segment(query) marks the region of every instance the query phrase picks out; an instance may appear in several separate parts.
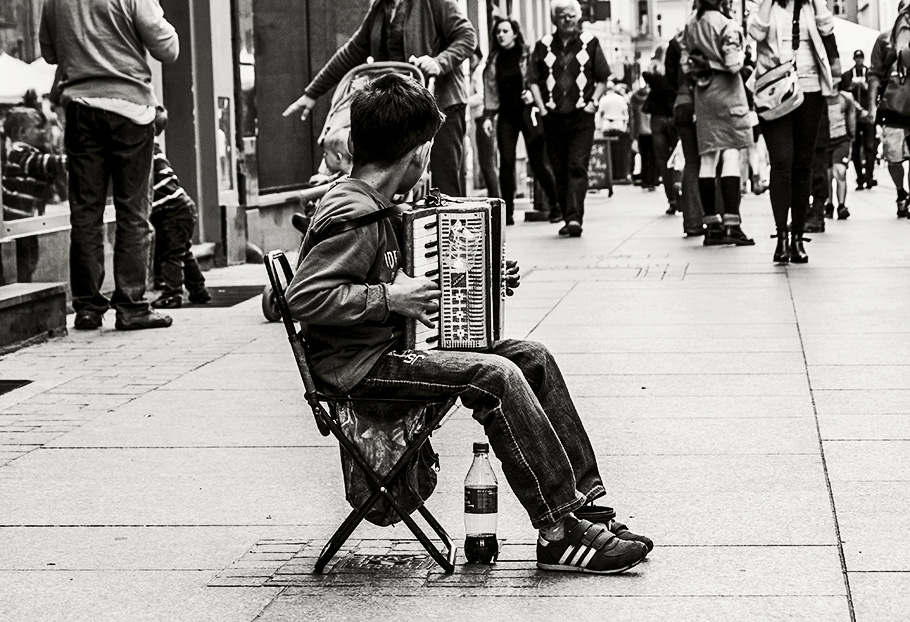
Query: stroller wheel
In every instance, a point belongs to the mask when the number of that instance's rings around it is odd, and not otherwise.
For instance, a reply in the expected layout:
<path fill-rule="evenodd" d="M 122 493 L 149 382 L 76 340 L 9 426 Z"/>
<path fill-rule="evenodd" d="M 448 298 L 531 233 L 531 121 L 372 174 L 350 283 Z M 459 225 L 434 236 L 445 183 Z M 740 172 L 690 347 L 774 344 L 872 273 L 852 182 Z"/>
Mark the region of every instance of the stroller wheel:
<path fill-rule="evenodd" d="M 263 314 L 268 321 L 273 322 L 278 322 L 281 318 L 280 312 L 277 305 L 277 301 L 271 285 L 266 285 L 262 294 L 262 308 Z"/>

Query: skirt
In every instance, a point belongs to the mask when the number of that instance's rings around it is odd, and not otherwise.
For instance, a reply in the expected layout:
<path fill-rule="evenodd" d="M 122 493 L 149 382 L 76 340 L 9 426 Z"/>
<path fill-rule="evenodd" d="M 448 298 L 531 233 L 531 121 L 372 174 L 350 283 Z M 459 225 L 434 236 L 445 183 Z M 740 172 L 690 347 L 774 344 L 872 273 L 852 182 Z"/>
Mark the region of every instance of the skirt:
<path fill-rule="evenodd" d="M 749 113 L 749 108 L 744 85 L 739 74 L 716 72 L 706 86 L 696 86 L 694 90 L 694 102 L 697 139 L 699 154 L 703 155 L 721 150 L 750 148 L 753 144 L 752 117 Z"/>

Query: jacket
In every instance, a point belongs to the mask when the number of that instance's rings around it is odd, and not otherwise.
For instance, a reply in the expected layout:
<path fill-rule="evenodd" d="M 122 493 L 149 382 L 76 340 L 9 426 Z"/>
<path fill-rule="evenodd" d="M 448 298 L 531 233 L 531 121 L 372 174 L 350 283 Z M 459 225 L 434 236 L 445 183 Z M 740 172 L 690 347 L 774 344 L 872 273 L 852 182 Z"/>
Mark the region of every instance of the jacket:
<path fill-rule="evenodd" d="M 499 48 L 495 47 L 491 52 L 483 71 L 484 101 L 484 117 L 493 117 L 497 113 L 500 104 L 499 91 L 497 83 L 497 73 L 496 64 L 499 53 Z M 523 87 L 527 89 L 527 72 L 530 55 L 530 47 L 524 44 L 519 62 L 519 65 L 523 80 Z"/>
<path fill-rule="evenodd" d="M 39 41 L 43 57 L 49 64 L 58 64 L 59 90 L 63 102 L 80 97 L 102 97 L 120 99 L 141 105 L 154 106 L 158 103 L 152 87 L 152 75 L 147 59 L 147 52 L 154 58 L 164 63 L 176 62 L 179 52 L 179 40 L 175 29 L 165 18 L 158 0 L 45 0 L 39 28 Z"/>
<path fill-rule="evenodd" d="M 329 189 L 321 200 L 301 249 L 301 259 L 295 275 L 287 289 L 287 299 L 293 317 L 304 323 L 304 335 L 307 341 L 309 360 L 320 386 L 338 394 L 344 394 L 360 382 L 382 355 L 403 343 L 404 319 L 390 314 L 386 286 L 392 282 L 400 266 L 401 254 L 395 225 L 391 218 L 328 236 L 326 231 L 336 224 L 388 207 L 388 202 L 367 184 L 356 179 L 344 178 Z"/>
<path fill-rule="evenodd" d="M 434 58 L 442 68 L 442 74 L 436 77 L 435 94 L 438 105 L 443 110 L 455 104 L 465 104 L 468 99 L 468 84 L 460 68 L 461 62 L 470 57 L 476 45 L 476 33 L 474 27 L 461 10 L 456 0 L 402 0 L 408 3 L 404 27 L 404 57 L 429 55 Z M 333 56 L 305 89 L 305 94 L 314 99 L 326 93 L 340 81 L 348 71 L 361 64 L 365 63 L 370 56 L 376 57 L 381 49 L 386 0 L 375 0 L 357 31 Z"/>
<path fill-rule="evenodd" d="M 781 34 L 792 30 L 792 14 L 773 1 L 768 23 L 761 21 L 758 10 L 761 3 L 756 0 L 749 0 L 748 7 L 747 29 L 749 34 L 757 43 L 756 70 L 754 76 L 757 78 L 782 63 L 793 59 L 793 48 L 782 43 Z M 838 92 L 831 59 L 837 57 L 837 51 L 832 38 L 834 26 L 833 16 L 824 3 L 819 0 L 804 0 L 800 13 L 800 19 L 807 25 L 820 78 L 822 95 L 829 96 Z"/>
<path fill-rule="evenodd" d="M 685 27 L 682 43 L 687 51 L 689 60 L 693 58 L 695 50 L 701 50 L 700 56 L 711 70 L 732 73 L 736 73 L 742 68 L 745 58 L 743 33 L 734 20 L 728 18 L 718 11 L 707 11 L 700 17 L 694 12 L 690 15 Z"/>

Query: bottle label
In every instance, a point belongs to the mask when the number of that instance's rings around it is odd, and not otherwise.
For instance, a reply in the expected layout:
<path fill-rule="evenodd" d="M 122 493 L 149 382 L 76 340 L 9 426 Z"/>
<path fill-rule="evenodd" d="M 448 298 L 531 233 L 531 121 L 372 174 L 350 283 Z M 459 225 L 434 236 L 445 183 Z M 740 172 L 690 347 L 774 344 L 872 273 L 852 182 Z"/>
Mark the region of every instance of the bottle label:
<path fill-rule="evenodd" d="M 465 512 L 472 514 L 490 514 L 498 512 L 498 490 L 494 487 L 488 488 L 465 488 Z"/>

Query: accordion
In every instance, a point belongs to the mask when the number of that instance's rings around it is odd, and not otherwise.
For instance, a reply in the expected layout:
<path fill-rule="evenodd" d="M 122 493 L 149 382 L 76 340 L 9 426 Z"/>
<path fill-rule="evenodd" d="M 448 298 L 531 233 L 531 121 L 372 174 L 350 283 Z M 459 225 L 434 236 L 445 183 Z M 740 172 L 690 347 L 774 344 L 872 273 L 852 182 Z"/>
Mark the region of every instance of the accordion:
<path fill-rule="evenodd" d="M 410 277 L 427 277 L 437 282 L 441 291 L 438 312 L 431 318 L 436 327 L 431 330 L 418 321 L 408 318 L 405 327 L 405 348 L 412 349 L 484 350 L 502 336 L 506 293 L 505 270 L 505 229 L 504 204 L 500 199 L 435 197 L 429 196 L 426 207 L 416 207 L 402 213 L 403 235 L 403 268 Z"/>

